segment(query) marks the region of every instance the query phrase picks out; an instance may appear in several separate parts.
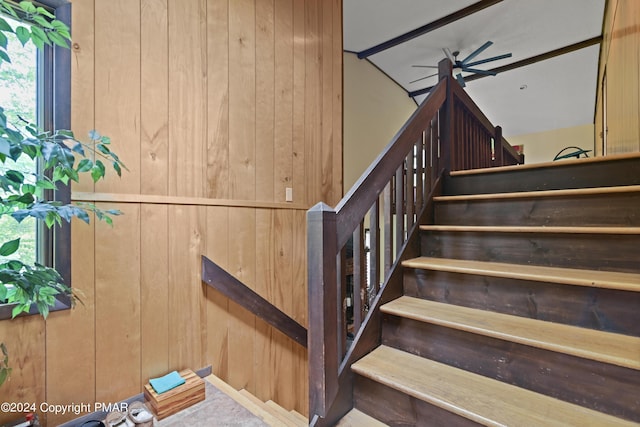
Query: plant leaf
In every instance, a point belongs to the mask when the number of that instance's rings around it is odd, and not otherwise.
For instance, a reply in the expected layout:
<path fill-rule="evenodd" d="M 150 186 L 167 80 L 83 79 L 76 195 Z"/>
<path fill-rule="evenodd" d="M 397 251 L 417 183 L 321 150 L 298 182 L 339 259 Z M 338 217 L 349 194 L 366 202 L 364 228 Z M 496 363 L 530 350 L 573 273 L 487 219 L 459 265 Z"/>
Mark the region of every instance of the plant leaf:
<path fill-rule="evenodd" d="M 9 24 L 8 25 L 7 21 L 0 16 L 0 31 L 13 32 L 13 30 Z"/>
<path fill-rule="evenodd" d="M 0 247 L 0 256 L 8 256 L 14 253 L 18 250 L 20 243 L 20 238 L 17 238 L 17 239 L 6 242 Z"/>
<path fill-rule="evenodd" d="M 31 39 L 31 35 L 29 30 L 26 27 L 22 26 L 18 26 L 16 29 L 15 33 L 18 39 L 21 43 L 23 46 Z"/>

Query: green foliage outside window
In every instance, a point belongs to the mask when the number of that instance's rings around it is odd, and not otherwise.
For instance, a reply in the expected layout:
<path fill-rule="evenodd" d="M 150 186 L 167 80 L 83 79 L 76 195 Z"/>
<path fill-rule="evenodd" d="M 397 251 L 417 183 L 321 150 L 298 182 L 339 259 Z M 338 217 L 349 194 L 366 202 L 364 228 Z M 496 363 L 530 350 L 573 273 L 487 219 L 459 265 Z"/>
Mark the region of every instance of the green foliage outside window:
<path fill-rule="evenodd" d="M 14 105 L 0 105 L 0 222 L 12 221 L 15 226 L 31 219 L 44 222 L 48 228 L 61 225 L 63 221 L 69 222 L 75 217 L 89 224 L 91 212 L 97 218 L 111 224 L 111 215 L 119 215 L 120 211 L 112 210 L 103 211 L 90 204 L 65 204 L 44 199 L 45 190 L 55 190 L 57 185 L 79 180 L 82 174 L 89 175 L 95 183 L 104 177 L 108 167 L 120 175 L 125 166 L 110 148 L 110 139 L 95 131 L 91 131 L 86 142 L 77 139 L 70 130 L 45 131 L 35 126 L 33 117 L 23 117 L 13 112 Z M 33 304 L 45 318 L 58 295 L 66 295 L 74 302 L 78 299 L 73 291 L 63 280 L 56 270 L 41 264 L 20 259 L 16 255 L 24 243 L 16 234 L 1 232 L 0 237 L 0 303 L 16 304 L 11 312 L 14 317 L 30 310 Z M 10 37 L 15 37 L 23 45 L 33 43 L 38 49 L 55 45 L 66 48 L 70 39 L 69 28 L 46 9 L 35 5 L 29 1 L 23 1 L 16 5 L 5 0 L 0 0 L 0 77 L 4 66 L 12 61 L 8 48 Z M 7 350 L 4 344 L 0 344 L 0 385 L 5 381 L 10 371 Z M 12 26 L 3 16 L 12 17 L 21 24 Z M 36 170 L 33 166 L 33 162 L 41 163 L 41 167 Z"/>

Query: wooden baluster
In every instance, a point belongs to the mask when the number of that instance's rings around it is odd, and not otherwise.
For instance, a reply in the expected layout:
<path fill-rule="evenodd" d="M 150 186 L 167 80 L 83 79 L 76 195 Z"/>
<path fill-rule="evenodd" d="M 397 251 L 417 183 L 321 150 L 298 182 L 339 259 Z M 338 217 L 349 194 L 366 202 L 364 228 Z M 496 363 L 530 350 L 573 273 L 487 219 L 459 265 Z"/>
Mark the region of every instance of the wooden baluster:
<path fill-rule="evenodd" d="M 338 303 L 339 295 L 336 283 L 338 269 L 336 263 L 337 240 L 336 213 L 332 208 L 323 203 L 318 203 L 307 212 L 308 268 L 308 286 L 309 326 L 308 341 L 310 396 L 310 413 L 325 416 L 338 391 L 338 373 L 339 363 L 337 334 L 338 330 Z"/>
<path fill-rule="evenodd" d="M 416 144 L 416 170 L 415 209 L 416 217 L 421 212 L 422 206 L 423 195 L 425 180 L 424 182 L 425 176 L 424 158 L 425 150 L 424 152 L 425 131 L 423 131 L 420 139 Z"/>
<path fill-rule="evenodd" d="M 393 229 L 392 225 L 393 221 L 392 198 L 392 182 L 389 182 L 385 188 L 383 195 L 383 209 L 384 215 L 383 219 L 384 227 L 384 236 L 383 240 L 384 254 L 384 276 L 382 281 L 384 282 L 389 273 L 393 260 Z"/>
<path fill-rule="evenodd" d="M 502 129 L 500 126 L 496 126 L 494 136 L 495 157 L 495 164 L 499 166 L 504 166 L 505 164 L 503 149 L 502 144 Z"/>
<path fill-rule="evenodd" d="M 441 139 L 440 135 L 441 129 L 440 125 L 441 115 L 439 114 L 432 120 L 431 144 L 433 148 L 430 162 L 432 166 L 431 168 L 430 181 L 429 186 L 425 190 L 425 198 L 427 197 L 438 177 L 441 170 L 445 167 L 441 160 L 441 146 L 440 148 Z"/>
<path fill-rule="evenodd" d="M 406 226 L 407 236 L 414 223 L 414 214 L 415 210 L 414 199 L 416 184 L 416 176 L 414 172 L 415 152 L 415 144 L 406 159 Z"/>
<path fill-rule="evenodd" d="M 369 216 L 370 227 L 369 236 L 369 273 L 370 281 L 369 285 L 371 288 L 373 293 L 377 294 L 380 287 L 380 228 L 379 199 L 377 199 L 371 208 Z M 370 300 L 369 295 L 366 297 Z"/>
<path fill-rule="evenodd" d="M 353 307 L 353 334 L 355 335 L 359 329 L 363 318 L 365 305 L 364 300 L 366 294 L 365 273 L 365 263 L 366 257 L 364 247 L 364 226 L 361 222 L 356 228 L 353 234 Z"/>
<path fill-rule="evenodd" d="M 347 286 L 346 277 L 347 273 L 346 268 L 346 246 L 344 246 L 336 258 L 336 262 L 338 275 L 337 278 L 337 284 L 339 291 L 339 300 L 336 302 L 339 308 L 337 320 L 338 346 L 339 361 L 341 362 L 345 355 L 347 350 L 347 318 L 346 320 L 347 310 L 346 300 L 347 294 Z"/>
<path fill-rule="evenodd" d="M 404 241 L 405 219 L 405 182 L 406 176 L 404 163 L 396 170 L 395 181 L 395 210 L 396 218 L 395 249 L 393 259 L 394 262 L 396 260 Z"/>

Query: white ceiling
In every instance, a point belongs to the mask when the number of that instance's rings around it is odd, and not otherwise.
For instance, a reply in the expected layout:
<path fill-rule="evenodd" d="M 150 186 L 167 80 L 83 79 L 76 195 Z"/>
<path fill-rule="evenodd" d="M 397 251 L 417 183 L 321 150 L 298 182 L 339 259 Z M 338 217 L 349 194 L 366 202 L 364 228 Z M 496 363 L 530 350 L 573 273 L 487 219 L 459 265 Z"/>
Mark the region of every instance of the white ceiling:
<path fill-rule="evenodd" d="M 475 68 L 488 69 L 503 66 L 590 39 L 601 35 L 605 0 L 506 0 L 382 52 L 372 55 L 368 59 L 408 92 L 419 90 L 437 84 L 437 76 L 414 83 L 410 81 L 434 73 L 433 69 L 412 67 L 413 64 L 436 65 L 444 56 L 442 49 L 460 50 L 460 60 L 489 40 L 495 43 L 479 55 L 474 61 L 511 52 L 513 57 L 481 65 Z M 494 124 L 501 125 L 506 136 L 524 134 L 593 123 L 598 67 L 599 43 L 591 46 L 490 77 L 467 82 L 466 90 Z M 478 2 L 478 0 L 343 0 L 344 14 L 344 51 L 359 52 L 441 18 Z M 416 102 L 422 102 L 427 95 L 415 96 Z"/>

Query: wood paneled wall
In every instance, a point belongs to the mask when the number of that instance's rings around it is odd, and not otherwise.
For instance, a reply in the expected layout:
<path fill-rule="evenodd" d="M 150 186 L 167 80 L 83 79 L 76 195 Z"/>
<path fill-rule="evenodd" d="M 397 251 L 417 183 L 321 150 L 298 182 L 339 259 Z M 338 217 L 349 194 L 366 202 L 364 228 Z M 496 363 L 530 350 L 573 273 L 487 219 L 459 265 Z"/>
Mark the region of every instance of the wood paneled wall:
<path fill-rule="evenodd" d="M 640 151 L 640 2 L 633 0 L 608 0 L 604 26 L 603 40 L 601 49 L 599 78 L 595 125 L 596 129 L 596 148 L 598 154 L 602 155 L 603 121 L 603 109 L 606 104 L 607 138 L 607 154 L 634 152 Z M 606 101 L 603 88 L 606 73 Z"/>
<path fill-rule="evenodd" d="M 214 372 L 233 385 L 307 414 L 307 351 L 201 282 L 200 255 L 205 254 L 304 325 L 307 319 L 305 210 L 320 200 L 334 206 L 342 195 L 342 0 L 74 0 L 73 5 L 72 124 L 78 136 L 94 128 L 111 137 L 113 146 L 130 170 L 120 179 L 113 176 L 95 186 L 87 180 L 74 187 L 73 199 L 96 202 L 99 207 L 120 209 L 125 215 L 115 218 L 115 226 L 72 224 L 72 280 L 84 303 L 71 311 L 52 313 L 47 321 L 36 316 L 0 322 L 0 339 L 8 344 L 14 371 L 10 382 L 0 389 L 1 400 L 55 404 L 113 402 L 140 393 L 147 379 L 175 369 L 213 366 Z M 49 426 L 77 416 L 47 414 Z M 292 187 L 294 202 L 285 203 L 286 187 Z M 0 414 L 0 423 L 9 417 Z"/>

